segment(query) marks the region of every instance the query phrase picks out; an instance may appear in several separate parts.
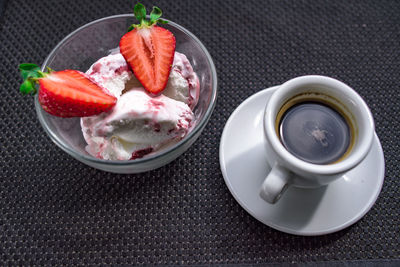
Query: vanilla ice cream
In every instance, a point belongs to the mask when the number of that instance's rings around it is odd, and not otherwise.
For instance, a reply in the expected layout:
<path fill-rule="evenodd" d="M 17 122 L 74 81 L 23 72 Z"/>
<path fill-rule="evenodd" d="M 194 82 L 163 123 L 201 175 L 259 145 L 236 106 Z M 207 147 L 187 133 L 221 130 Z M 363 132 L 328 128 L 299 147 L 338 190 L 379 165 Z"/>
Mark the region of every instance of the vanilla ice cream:
<path fill-rule="evenodd" d="M 118 100 L 112 110 L 95 116 L 81 118 L 81 124 L 83 135 L 87 143 L 86 151 L 97 158 L 112 160 L 128 160 L 142 157 L 167 145 L 178 141 L 184 137 L 193 125 L 194 117 L 192 110 L 198 101 L 199 95 L 199 80 L 186 56 L 175 51 L 174 60 L 167 85 L 162 94 L 155 96 L 146 91 L 132 73 L 121 53 L 115 53 L 100 59 L 90 67 L 87 73 L 92 79 L 107 90 L 109 94 L 114 95 Z"/>

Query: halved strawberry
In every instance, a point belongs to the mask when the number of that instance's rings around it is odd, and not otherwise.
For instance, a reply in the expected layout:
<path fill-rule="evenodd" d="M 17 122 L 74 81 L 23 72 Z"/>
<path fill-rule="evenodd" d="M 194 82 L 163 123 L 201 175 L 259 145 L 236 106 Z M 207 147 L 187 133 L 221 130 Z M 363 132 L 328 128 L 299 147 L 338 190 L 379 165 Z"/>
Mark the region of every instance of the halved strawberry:
<path fill-rule="evenodd" d="M 40 84 L 39 95 L 39 102 L 44 110 L 55 116 L 62 117 L 82 117 L 96 115 L 109 110 L 116 104 L 116 98 L 104 92 L 102 88 L 90 79 L 82 72 L 74 70 L 65 70 L 56 72 L 49 69 L 49 73 L 45 73 L 40 71 L 38 66 L 31 64 L 20 64 L 20 70 L 25 80 L 20 89 L 22 93 L 36 93 L 35 82 Z"/>
<path fill-rule="evenodd" d="M 168 30 L 154 25 L 158 22 L 167 23 L 160 19 L 162 12 L 158 7 L 154 7 L 150 15 L 150 20 L 146 21 L 146 9 L 141 3 L 135 4 L 134 13 L 136 17 L 140 22 L 139 26 L 134 24 L 127 30 L 131 30 L 121 38 L 119 45 L 121 53 L 133 71 L 134 74 L 146 90 L 154 94 L 158 94 L 166 87 L 174 57 L 176 43 L 174 35 Z"/>

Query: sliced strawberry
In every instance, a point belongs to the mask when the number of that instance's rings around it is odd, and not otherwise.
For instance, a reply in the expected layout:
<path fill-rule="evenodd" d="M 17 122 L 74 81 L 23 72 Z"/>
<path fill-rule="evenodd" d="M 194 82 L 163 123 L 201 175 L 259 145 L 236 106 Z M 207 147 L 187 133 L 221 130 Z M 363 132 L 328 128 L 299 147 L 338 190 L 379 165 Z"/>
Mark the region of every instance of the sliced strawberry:
<path fill-rule="evenodd" d="M 108 94 L 85 74 L 75 70 L 65 70 L 56 72 L 48 67 L 46 72 L 42 72 L 37 64 L 27 63 L 23 63 L 19 65 L 19 69 L 24 80 L 20 87 L 21 94 L 37 94 L 37 89 L 36 84 L 40 85 L 39 96 L 39 102 L 44 110 L 55 116 L 64 117 L 80 117 L 96 115 L 109 110 L 115 105 L 117 100 L 115 97 Z"/>
<path fill-rule="evenodd" d="M 158 7 L 154 7 L 150 15 L 150 21 L 145 20 L 146 11 L 143 5 L 137 4 L 135 7 L 135 16 L 142 23 L 139 25 L 131 25 L 132 30 L 125 34 L 121 39 L 119 45 L 121 53 L 133 71 L 136 77 L 141 83 L 146 90 L 154 94 L 158 94 L 166 87 L 171 69 L 173 61 L 176 43 L 174 35 L 168 30 L 154 25 L 158 22 L 164 23 L 166 22 L 160 19 L 161 11 Z"/>
<path fill-rule="evenodd" d="M 40 87 L 39 92 L 39 101 L 43 109 L 54 116 L 65 117 L 80 117 L 96 115 L 109 110 L 116 104 L 116 98 L 105 93 L 102 88 L 88 78 L 84 73 L 73 70 L 62 70 L 64 71 L 52 72 L 39 79 L 39 83 Z"/>

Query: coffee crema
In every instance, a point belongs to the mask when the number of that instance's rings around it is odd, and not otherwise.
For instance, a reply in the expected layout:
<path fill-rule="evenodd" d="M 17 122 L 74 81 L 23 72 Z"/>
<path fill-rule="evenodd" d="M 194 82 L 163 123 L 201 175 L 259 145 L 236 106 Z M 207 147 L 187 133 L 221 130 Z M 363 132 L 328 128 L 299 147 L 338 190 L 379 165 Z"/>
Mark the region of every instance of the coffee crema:
<path fill-rule="evenodd" d="M 285 148 L 293 155 L 302 160 L 315 164 L 330 164 L 338 162 L 345 158 L 354 144 L 355 132 L 353 125 L 344 112 L 335 105 L 321 98 L 307 98 L 303 96 L 290 100 L 283 106 L 278 114 L 276 125 L 278 137 Z"/>

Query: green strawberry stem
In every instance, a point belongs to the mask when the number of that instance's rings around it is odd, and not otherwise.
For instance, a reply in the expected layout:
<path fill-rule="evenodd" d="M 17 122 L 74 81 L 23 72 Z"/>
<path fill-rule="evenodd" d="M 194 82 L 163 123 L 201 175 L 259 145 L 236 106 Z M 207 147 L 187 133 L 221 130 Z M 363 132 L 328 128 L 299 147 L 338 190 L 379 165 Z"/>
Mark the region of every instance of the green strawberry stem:
<path fill-rule="evenodd" d="M 146 28 L 150 28 L 154 25 L 158 23 L 165 24 L 169 22 L 160 19 L 162 13 L 161 9 L 155 6 L 153 8 L 150 14 L 150 20 L 146 20 L 146 9 L 144 5 L 140 3 L 137 3 L 134 7 L 134 14 L 136 18 L 140 23 L 141 24 L 133 24 L 128 28 L 128 32 L 136 28 L 137 29 Z"/>
<path fill-rule="evenodd" d="M 20 92 L 25 95 L 30 93 L 34 95 L 37 91 L 36 84 L 38 84 L 39 79 L 43 78 L 49 75 L 49 74 L 55 70 L 50 69 L 52 68 L 46 67 L 48 72 L 43 72 L 41 71 L 39 66 L 35 64 L 31 63 L 23 63 L 19 65 L 19 69 L 22 76 L 24 80 L 20 87 Z"/>

